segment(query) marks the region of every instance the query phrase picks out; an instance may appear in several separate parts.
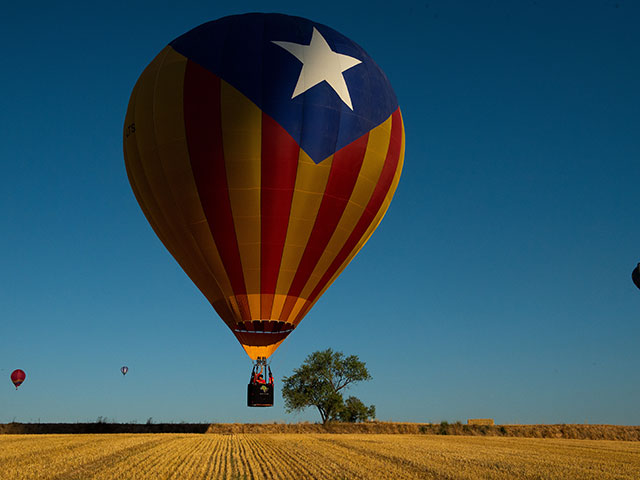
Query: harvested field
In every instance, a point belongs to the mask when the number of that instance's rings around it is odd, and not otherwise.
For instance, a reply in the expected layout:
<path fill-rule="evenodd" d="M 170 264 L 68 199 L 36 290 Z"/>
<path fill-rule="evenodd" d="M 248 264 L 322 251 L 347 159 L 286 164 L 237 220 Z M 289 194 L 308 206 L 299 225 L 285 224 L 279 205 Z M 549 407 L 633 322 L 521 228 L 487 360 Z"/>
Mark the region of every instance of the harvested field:
<path fill-rule="evenodd" d="M 0 435 L 0 470 L 2 479 L 182 479 L 421 479 L 555 479 L 560 478 L 583 479 L 640 479 L 640 442 L 455 436 L 363 434 L 84 434 L 79 435 Z"/>

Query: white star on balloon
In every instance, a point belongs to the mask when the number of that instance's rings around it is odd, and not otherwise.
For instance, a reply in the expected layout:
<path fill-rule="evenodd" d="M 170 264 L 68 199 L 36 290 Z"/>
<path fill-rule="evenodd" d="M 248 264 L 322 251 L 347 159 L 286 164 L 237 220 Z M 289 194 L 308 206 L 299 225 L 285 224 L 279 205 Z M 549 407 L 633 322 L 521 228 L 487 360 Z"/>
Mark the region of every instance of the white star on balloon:
<path fill-rule="evenodd" d="M 300 60 L 303 64 L 298 80 L 291 98 L 298 96 L 323 81 L 327 82 L 347 106 L 353 111 L 353 108 L 348 88 L 344 78 L 343 72 L 361 63 L 359 59 L 332 51 L 327 42 L 314 26 L 310 45 L 295 44 L 290 42 L 272 41 L 276 44 L 286 50 Z"/>

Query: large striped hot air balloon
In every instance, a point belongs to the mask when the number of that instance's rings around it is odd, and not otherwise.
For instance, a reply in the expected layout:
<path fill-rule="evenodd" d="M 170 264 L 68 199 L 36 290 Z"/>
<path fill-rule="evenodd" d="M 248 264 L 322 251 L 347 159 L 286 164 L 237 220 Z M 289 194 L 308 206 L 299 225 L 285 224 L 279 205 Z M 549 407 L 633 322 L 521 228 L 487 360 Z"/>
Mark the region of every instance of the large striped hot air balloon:
<path fill-rule="evenodd" d="M 255 13 L 227 17 L 206 23 L 175 39 L 145 68 L 132 91 L 124 126 L 124 153 L 127 172 L 134 194 L 154 231 L 254 360 L 268 358 L 293 330 L 371 236 L 387 210 L 399 180 L 404 156 L 404 127 L 395 95 L 385 74 L 359 45 L 327 26 L 306 19 L 284 15 Z"/>

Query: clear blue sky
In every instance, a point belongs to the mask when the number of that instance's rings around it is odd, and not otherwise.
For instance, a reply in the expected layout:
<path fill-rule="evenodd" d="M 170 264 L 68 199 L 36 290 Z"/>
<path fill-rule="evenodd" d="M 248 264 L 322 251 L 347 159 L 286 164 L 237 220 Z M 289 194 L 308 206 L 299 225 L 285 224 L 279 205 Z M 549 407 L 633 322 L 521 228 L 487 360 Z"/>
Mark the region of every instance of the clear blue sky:
<path fill-rule="evenodd" d="M 406 165 L 393 203 L 375 235 L 272 358 L 276 379 L 290 374 L 310 352 L 328 347 L 361 357 L 374 377 L 350 392 L 377 406 L 378 419 L 415 422 L 490 417 L 501 423 L 599 423 L 640 424 L 640 296 L 629 275 L 640 258 L 640 28 L 640 4 L 630 1 L 505 1 L 350 2 L 102 2 L 102 9 L 89 2 L 10 2 L 3 5 L 0 20 L 0 219 L 0 421 L 94 421 L 99 415 L 117 421 L 192 421 L 243 422 L 320 420 L 315 410 L 292 416 L 284 412 L 278 388 L 273 409 L 250 409 L 244 406 L 251 362 L 233 336 L 157 239 L 137 205 L 126 177 L 122 153 L 122 126 L 131 89 L 142 70 L 169 41 L 201 23 L 237 12 L 272 11 L 302 16 L 330 26 L 361 44 L 385 71 L 396 91 L 406 124 Z M 8 378 L 14 368 L 24 368 L 28 378 L 17 393 Z M 131 369 L 125 378 L 118 371 L 124 363 Z"/>

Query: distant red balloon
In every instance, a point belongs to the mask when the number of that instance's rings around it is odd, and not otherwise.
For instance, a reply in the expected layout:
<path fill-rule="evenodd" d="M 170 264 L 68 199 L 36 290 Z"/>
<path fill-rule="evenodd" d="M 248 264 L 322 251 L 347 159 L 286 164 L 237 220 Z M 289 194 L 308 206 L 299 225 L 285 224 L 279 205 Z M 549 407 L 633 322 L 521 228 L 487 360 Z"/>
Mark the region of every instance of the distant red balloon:
<path fill-rule="evenodd" d="M 16 369 L 18 370 L 14 370 L 11 374 L 11 379 L 13 383 L 16 387 L 16 390 L 22 384 L 26 377 L 26 373 L 22 370 L 20 369 Z"/>

